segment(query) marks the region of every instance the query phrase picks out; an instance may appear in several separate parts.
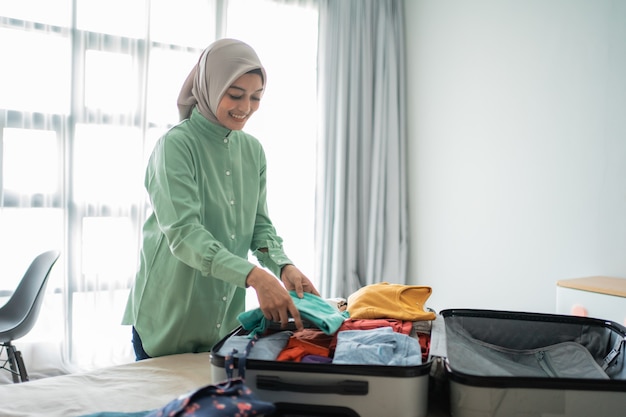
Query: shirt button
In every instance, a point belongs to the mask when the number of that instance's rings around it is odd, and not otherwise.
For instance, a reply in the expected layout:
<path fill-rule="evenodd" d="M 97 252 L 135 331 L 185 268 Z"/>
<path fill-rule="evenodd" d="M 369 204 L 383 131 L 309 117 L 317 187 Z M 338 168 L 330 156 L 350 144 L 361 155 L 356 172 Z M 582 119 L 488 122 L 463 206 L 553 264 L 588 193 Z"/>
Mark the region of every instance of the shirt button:
<path fill-rule="evenodd" d="M 228 170 L 224 173 L 228 176 L 230 176 L 231 172 Z"/>
<path fill-rule="evenodd" d="M 224 138 L 224 143 L 228 143 L 228 138 Z"/>
<path fill-rule="evenodd" d="M 230 237 L 232 241 L 233 240 L 235 239 L 235 235 L 233 234 L 232 233 Z"/>
<path fill-rule="evenodd" d="M 234 200 L 230 200 L 230 204 L 233 205 L 235 204 L 235 201 Z"/>
<path fill-rule="evenodd" d="M 217 328 L 220 328 L 221 326 L 220 322 L 219 324 L 218 322 L 216 325 Z"/>
<path fill-rule="evenodd" d="M 222 298 L 223 301 L 227 301 L 227 297 L 225 296 L 223 297 Z"/>

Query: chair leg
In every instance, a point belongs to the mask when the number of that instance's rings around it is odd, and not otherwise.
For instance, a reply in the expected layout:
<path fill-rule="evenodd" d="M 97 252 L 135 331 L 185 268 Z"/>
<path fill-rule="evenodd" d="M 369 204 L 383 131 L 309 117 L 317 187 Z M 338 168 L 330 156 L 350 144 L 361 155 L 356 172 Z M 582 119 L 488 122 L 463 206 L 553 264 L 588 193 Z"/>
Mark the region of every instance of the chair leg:
<path fill-rule="evenodd" d="M 2 348 L 6 348 L 7 355 L 7 359 L 0 369 L 6 369 L 12 374 L 12 378 L 14 383 L 25 382 L 29 381 L 29 379 L 23 359 L 21 352 L 17 350 L 15 346 L 10 343 L 12 342 L 9 342 L 2 344 Z M 9 368 L 5 368 L 7 363 L 9 364 Z"/>
<path fill-rule="evenodd" d="M 20 383 L 20 375 L 17 368 L 16 353 L 15 345 L 14 347 L 10 342 L 5 345 L 7 353 L 9 366 L 10 366 L 10 371 L 12 375 L 13 381 L 15 383 Z"/>
<path fill-rule="evenodd" d="M 30 380 L 29 379 L 23 359 L 21 351 L 16 350 L 15 353 L 15 357 L 20 376 L 22 382 L 26 382 Z"/>

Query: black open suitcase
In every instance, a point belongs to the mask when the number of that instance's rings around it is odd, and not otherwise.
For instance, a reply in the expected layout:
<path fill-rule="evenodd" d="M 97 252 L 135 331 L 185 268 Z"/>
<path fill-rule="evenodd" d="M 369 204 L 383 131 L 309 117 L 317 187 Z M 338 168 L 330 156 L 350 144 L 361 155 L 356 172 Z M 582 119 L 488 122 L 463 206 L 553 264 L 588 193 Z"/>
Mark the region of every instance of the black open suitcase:
<path fill-rule="evenodd" d="M 478 417 L 589 417 L 626 415 L 626 328 L 616 323 L 597 319 L 547 314 L 467 309 L 442 310 L 432 324 L 429 360 L 422 365 L 406 367 L 322 364 L 257 360 L 249 359 L 246 363 L 246 384 L 263 400 L 275 402 L 278 416 L 420 417 L 431 416 Z M 212 381 L 225 380 L 224 357 L 218 353 L 225 340 L 232 335 L 246 334 L 241 326 L 213 347 L 211 354 Z"/>

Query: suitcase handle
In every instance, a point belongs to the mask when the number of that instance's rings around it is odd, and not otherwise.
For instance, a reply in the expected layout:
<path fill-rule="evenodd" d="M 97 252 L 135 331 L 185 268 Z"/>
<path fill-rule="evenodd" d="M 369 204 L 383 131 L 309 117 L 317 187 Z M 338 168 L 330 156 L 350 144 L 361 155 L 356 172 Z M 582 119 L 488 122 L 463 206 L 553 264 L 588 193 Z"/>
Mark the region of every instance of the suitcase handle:
<path fill-rule="evenodd" d="M 316 384 L 307 384 L 291 383 L 283 381 L 278 376 L 261 375 L 257 375 L 256 380 L 256 385 L 258 389 L 274 391 L 285 391 L 309 393 L 324 394 L 357 395 L 367 395 L 369 387 L 367 381 L 344 380 L 335 382 L 334 384 L 324 383 L 320 385 Z"/>

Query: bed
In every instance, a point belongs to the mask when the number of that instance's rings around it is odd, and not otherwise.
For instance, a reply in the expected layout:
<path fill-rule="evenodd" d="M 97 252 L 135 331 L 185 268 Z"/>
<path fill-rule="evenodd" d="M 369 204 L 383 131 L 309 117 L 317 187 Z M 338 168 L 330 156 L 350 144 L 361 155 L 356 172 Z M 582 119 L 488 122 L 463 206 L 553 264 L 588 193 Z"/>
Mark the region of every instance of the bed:
<path fill-rule="evenodd" d="M 128 412 L 145 411 L 161 407 L 182 394 L 211 383 L 209 353 L 190 353 L 156 358 L 84 372 L 40 379 L 18 384 L 0 384 L 0 416 L 5 417 L 74 417 L 107 411 Z"/>

